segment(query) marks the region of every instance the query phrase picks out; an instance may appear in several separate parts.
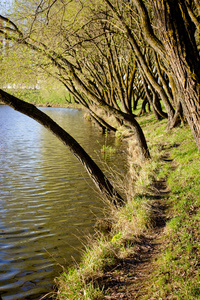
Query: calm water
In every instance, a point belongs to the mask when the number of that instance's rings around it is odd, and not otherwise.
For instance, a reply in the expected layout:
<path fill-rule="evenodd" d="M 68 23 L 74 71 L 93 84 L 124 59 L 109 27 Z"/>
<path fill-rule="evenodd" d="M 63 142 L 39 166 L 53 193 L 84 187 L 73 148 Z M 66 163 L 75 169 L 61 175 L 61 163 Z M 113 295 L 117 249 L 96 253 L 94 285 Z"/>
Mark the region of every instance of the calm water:
<path fill-rule="evenodd" d="M 85 234 L 92 231 L 96 216 L 102 216 L 103 206 L 94 187 L 86 172 L 78 161 L 61 142 L 35 121 L 21 114 L 6 106 L 0 106 L 0 294 L 3 300 L 38 299 L 47 292 L 51 291 L 54 280 L 61 270 L 60 265 L 67 266 L 72 262 L 72 256 L 77 262 L 80 256 L 81 243 L 79 237 L 83 238 Z M 42 108 L 43 111 L 49 115 L 72 135 L 96 161 L 99 156 L 94 152 L 95 148 L 98 153 L 105 141 L 105 137 L 98 133 L 94 127 L 84 119 L 81 111 L 73 109 L 49 108 Z M 117 160 L 116 154 L 109 159 L 108 164 L 114 165 Z M 109 144 L 115 143 L 114 138 L 109 138 Z"/>

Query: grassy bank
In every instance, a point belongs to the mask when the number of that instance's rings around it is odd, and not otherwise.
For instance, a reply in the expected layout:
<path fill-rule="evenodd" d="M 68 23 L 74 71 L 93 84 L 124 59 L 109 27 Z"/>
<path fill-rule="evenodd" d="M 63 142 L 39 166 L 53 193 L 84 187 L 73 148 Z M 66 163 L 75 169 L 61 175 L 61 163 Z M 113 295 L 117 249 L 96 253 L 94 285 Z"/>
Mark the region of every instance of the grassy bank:
<path fill-rule="evenodd" d="M 165 135 L 166 140 L 162 138 L 164 148 L 172 160 L 171 164 L 164 164 L 163 168 L 158 173 L 158 177 L 166 176 L 170 190 L 169 199 L 166 201 L 169 207 L 168 212 L 168 221 L 166 225 L 165 233 L 162 239 L 164 245 L 162 251 L 155 264 L 156 270 L 152 277 L 152 282 L 147 295 L 144 299 L 200 299 L 200 230 L 199 226 L 200 222 L 200 165 L 199 154 L 191 134 L 189 128 L 178 128 Z"/>
<path fill-rule="evenodd" d="M 47 88 L 43 89 L 5 89 L 7 92 L 25 101 L 33 104 L 37 106 L 62 107 L 78 107 L 77 103 L 75 103 L 70 95 L 66 89 L 60 89 L 62 88 L 56 89 L 50 89 Z"/>
<path fill-rule="evenodd" d="M 57 280 L 58 290 L 57 299 L 120 299 L 120 295 L 124 294 L 125 299 L 200 299 L 200 231 L 199 227 L 200 215 L 200 165 L 199 154 L 189 128 L 185 127 L 176 128 L 169 132 L 165 131 L 167 121 L 158 122 L 153 120 L 152 114 L 140 119 L 141 123 L 146 135 L 152 156 L 151 160 L 142 165 L 138 165 L 133 151 L 135 143 L 129 139 L 130 157 L 130 171 L 129 178 L 126 182 L 127 186 L 121 186 L 127 197 L 127 204 L 119 210 L 109 206 L 108 211 L 108 216 L 100 222 L 103 230 L 97 232 L 95 236 L 88 242 L 79 265 L 66 269 Z"/>

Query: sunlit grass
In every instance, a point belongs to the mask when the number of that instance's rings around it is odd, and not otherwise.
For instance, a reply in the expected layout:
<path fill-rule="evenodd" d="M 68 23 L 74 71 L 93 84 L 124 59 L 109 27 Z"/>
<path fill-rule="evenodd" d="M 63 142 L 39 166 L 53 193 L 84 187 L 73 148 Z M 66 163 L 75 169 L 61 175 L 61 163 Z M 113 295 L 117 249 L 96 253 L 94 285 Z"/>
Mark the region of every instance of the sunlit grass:
<path fill-rule="evenodd" d="M 109 267 L 115 264 L 115 262 L 119 248 L 118 244 L 112 241 L 101 235 L 91 242 L 89 240 L 89 245 L 85 246 L 85 250 L 82 257 L 82 262 L 77 266 L 70 268 L 59 277 L 57 282 L 59 287 L 59 290 L 57 295 L 57 299 L 96 299 L 103 299 L 103 289 L 99 288 L 97 283 L 95 280 L 103 275 L 104 269 Z"/>
<path fill-rule="evenodd" d="M 199 269 L 200 255 L 200 231 L 199 227 L 200 221 L 200 166 L 199 153 L 190 131 L 188 127 L 183 128 L 177 128 L 173 130 L 165 136 L 165 143 L 169 144 L 166 149 L 173 161 L 168 166 L 164 165 L 164 170 L 159 171 L 159 176 L 167 175 L 168 185 L 171 191 L 168 201 L 169 207 L 169 214 L 170 218 L 166 226 L 166 234 L 163 239 L 163 252 L 159 257 L 155 265 L 155 272 L 152 276 L 152 287 L 150 284 L 147 299 L 180 299 L 189 300 L 200 299 L 200 273 Z"/>
<path fill-rule="evenodd" d="M 77 105 L 72 99 L 70 104 L 69 105 L 70 95 L 66 90 L 60 89 L 53 89 L 47 88 L 49 89 L 42 88 L 44 89 L 9 89 L 9 91 L 8 92 L 17 97 L 25 101 L 33 104 L 37 106 L 61 106 L 66 107 L 70 105 L 70 107 L 77 106 Z"/>
<path fill-rule="evenodd" d="M 109 145 L 103 145 L 101 149 L 101 153 L 108 154 L 116 153 L 116 148 L 113 147 Z"/>

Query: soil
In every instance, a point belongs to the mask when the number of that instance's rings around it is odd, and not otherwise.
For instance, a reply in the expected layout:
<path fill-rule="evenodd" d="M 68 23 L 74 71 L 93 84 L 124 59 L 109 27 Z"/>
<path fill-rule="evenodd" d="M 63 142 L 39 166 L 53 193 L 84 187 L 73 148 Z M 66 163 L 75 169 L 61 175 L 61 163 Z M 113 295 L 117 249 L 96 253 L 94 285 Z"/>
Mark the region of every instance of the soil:
<path fill-rule="evenodd" d="M 134 253 L 128 257 L 117 261 L 117 264 L 110 270 L 105 273 L 98 283 L 102 286 L 104 286 L 105 295 L 105 299 L 109 300 L 124 299 L 141 299 L 148 294 L 149 281 L 151 280 L 153 271 L 155 267 L 155 262 L 162 250 L 162 242 L 161 240 L 165 229 L 166 215 L 165 213 L 166 209 L 165 200 L 169 192 L 165 181 L 161 181 L 159 182 L 155 182 L 155 189 L 156 193 L 150 198 L 154 198 L 152 202 L 153 220 L 154 227 L 146 234 L 138 238 L 138 240 L 135 244 Z"/>

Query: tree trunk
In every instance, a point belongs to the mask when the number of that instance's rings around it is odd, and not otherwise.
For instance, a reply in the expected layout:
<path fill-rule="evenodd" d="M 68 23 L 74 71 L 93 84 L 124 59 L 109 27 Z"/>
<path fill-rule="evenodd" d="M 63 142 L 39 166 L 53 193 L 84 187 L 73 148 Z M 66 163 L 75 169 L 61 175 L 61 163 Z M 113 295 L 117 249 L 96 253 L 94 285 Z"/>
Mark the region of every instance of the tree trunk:
<path fill-rule="evenodd" d="M 77 86 L 85 95 L 87 97 L 92 100 L 94 104 L 99 105 L 100 105 L 102 109 L 106 112 L 108 112 L 115 116 L 117 118 L 123 121 L 126 121 L 133 130 L 139 150 L 140 155 L 142 161 L 146 161 L 145 160 L 150 158 L 150 155 L 146 140 L 143 132 L 139 124 L 135 119 L 133 114 L 129 114 L 122 112 L 124 111 L 119 110 L 112 106 L 111 106 L 102 99 L 96 96 L 93 92 L 89 90 L 77 75 L 73 69 L 72 75 L 75 82 Z"/>
<path fill-rule="evenodd" d="M 151 0 L 152 4 L 154 7 L 156 15 L 155 16 L 159 25 L 159 33 L 161 37 L 161 40 L 165 49 L 167 59 L 171 66 L 173 77 L 177 90 L 177 98 L 180 102 L 182 106 L 184 114 L 190 127 L 196 142 L 197 146 L 200 152 L 200 59 L 194 36 L 195 31 L 195 27 L 190 18 L 184 1 L 182 0 L 177 1 L 171 0 Z"/>
<path fill-rule="evenodd" d="M 130 43 L 135 54 L 135 57 L 139 67 L 143 70 L 142 71 L 155 90 L 160 96 L 162 100 L 166 110 L 168 117 L 169 123 L 173 118 L 174 114 L 174 110 L 169 100 L 165 91 L 162 86 L 157 81 L 154 75 L 146 61 L 141 49 L 138 44 L 132 29 L 127 25 L 126 21 L 116 8 L 112 5 L 111 1 L 107 0 L 104 0 L 108 5 L 118 19 L 125 30 L 127 36 Z M 161 44 L 157 38 L 155 38 L 154 45 L 158 52 L 162 54 L 164 50 L 164 49 Z M 134 0 L 139 10 L 145 8 L 144 3 L 141 8 L 141 6 L 142 0 Z M 146 32 L 147 30 L 150 35 L 152 34 L 150 33 L 148 29 L 144 22 L 142 26 Z M 142 12 L 141 10 L 141 14 L 143 14 Z M 155 0 L 150 0 L 153 1 Z"/>
<path fill-rule="evenodd" d="M 146 95 L 151 106 L 153 112 L 156 119 L 159 120 L 161 119 L 162 114 L 159 113 L 160 110 L 162 112 L 161 106 L 158 104 L 160 104 L 157 98 L 157 96 L 156 92 L 155 92 L 149 82 L 148 84 L 147 83 L 144 75 L 142 75 L 143 79 L 143 83 L 146 94 Z M 149 85 L 151 89 L 152 95 L 150 95 L 150 91 L 148 89 L 148 85 L 149 83 Z M 167 118 L 167 113 L 166 116 Z M 159 111 L 158 109 L 159 107 Z"/>
<path fill-rule="evenodd" d="M 90 109 L 88 109 L 89 112 L 91 116 L 98 125 L 102 128 L 102 132 L 105 133 L 106 131 L 106 130 L 115 132 L 118 130 L 109 124 L 103 119 L 96 114 Z"/>
<path fill-rule="evenodd" d="M 148 149 L 147 143 L 142 129 L 137 121 L 133 118 L 131 123 L 128 124 L 130 124 L 132 129 L 134 133 L 135 138 L 138 145 L 138 148 L 140 155 L 142 161 L 146 161 L 146 160 L 151 158 L 150 153 Z"/>
<path fill-rule="evenodd" d="M 147 97 L 148 96 L 146 96 L 142 103 L 142 106 L 140 112 L 139 111 L 138 116 L 142 116 L 146 114 L 146 106 L 148 102 Z"/>
<path fill-rule="evenodd" d="M 105 197 L 116 206 L 121 206 L 125 203 L 122 198 L 114 188 L 106 177 L 97 165 L 85 151 L 72 136 L 71 136 L 56 123 L 48 116 L 33 105 L 19 99 L 11 95 L 0 89 L 0 99 L 3 103 L 8 105 L 18 111 L 30 117 L 35 120 L 42 125 L 52 133 L 59 139 L 61 140 L 63 144 L 69 148 L 69 149 L 77 158 L 82 164 L 87 171 L 90 177 L 93 181 L 104 197 Z"/>

